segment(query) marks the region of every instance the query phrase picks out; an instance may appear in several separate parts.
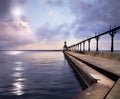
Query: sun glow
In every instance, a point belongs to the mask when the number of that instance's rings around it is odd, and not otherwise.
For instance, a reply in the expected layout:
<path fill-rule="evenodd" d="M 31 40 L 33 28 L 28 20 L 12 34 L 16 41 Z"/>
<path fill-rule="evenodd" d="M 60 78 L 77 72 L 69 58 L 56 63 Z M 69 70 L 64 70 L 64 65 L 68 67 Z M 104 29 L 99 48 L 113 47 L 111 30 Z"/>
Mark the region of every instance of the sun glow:
<path fill-rule="evenodd" d="M 17 18 L 22 16 L 23 14 L 23 9 L 21 7 L 17 6 L 13 8 L 12 8 L 11 12 L 13 16 Z"/>

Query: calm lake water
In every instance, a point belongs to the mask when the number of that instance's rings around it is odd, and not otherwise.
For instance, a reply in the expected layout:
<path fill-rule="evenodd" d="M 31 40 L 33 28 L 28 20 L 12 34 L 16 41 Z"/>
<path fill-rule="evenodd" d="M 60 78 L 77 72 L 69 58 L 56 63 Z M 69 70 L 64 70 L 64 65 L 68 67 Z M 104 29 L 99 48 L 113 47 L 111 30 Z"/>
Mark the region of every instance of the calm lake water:
<path fill-rule="evenodd" d="M 77 79 L 72 68 L 68 65 L 67 61 L 66 61 L 62 52 L 58 52 L 30 51 L 0 51 L 0 99 L 72 99 L 73 96 L 82 91 L 82 88 L 79 81 Z"/>

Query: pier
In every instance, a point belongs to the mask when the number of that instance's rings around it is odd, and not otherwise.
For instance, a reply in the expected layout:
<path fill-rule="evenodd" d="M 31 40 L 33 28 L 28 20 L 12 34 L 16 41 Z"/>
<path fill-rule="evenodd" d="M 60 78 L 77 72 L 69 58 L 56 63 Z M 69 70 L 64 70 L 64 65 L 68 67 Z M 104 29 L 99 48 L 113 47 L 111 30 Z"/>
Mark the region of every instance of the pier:
<path fill-rule="evenodd" d="M 104 35 L 108 35 L 109 34 L 111 38 L 111 50 L 109 51 L 114 52 L 114 40 L 115 34 L 116 34 L 119 29 L 120 31 L 120 26 L 116 27 L 116 25 L 112 30 L 110 25 L 110 29 L 108 31 L 98 34 L 98 36 L 95 32 L 95 36 L 88 38 L 78 43 L 72 45 L 68 47 L 68 50 L 74 51 L 78 51 L 83 52 L 81 51 L 85 52 L 85 45 L 87 41 L 88 43 L 88 51 L 90 52 L 91 47 L 90 44 L 91 46 L 91 41 L 92 39 L 96 39 L 96 52 L 100 51 L 99 50 L 99 41 L 100 37 Z M 82 46 L 83 44 L 83 48 L 82 50 Z"/>
<path fill-rule="evenodd" d="M 82 93 L 79 93 L 75 95 L 73 99 L 120 99 L 120 93 L 119 95 L 120 89 L 120 54 L 119 52 L 115 52 L 114 47 L 114 39 L 115 35 L 120 28 L 120 26 L 116 27 L 112 28 L 112 30 L 110 25 L 110 30 L 107 31 L 89 38 L 73 45 L 69 46 L 68 47 L 66 45 L 66 41 L 64 47 L 66 47 L 67 47 L 64 51 L 63 51 L 66 58 L 68 62 L 73 68 L 76 71 L 80 78 L 82 78 L 85 83 L 87 87 Z M 111 38 L 111 47 L 109 52 L 101 52 L 99 49 L 99 41 L 100 37 L 108 34 L 109 34 Z M 96 49 L 93 53 L 93 51 L 91 51 L 91 41 L 92 39 L 96 39 Z M 87 41 L 88 43 L 88 50 L 85 49 L 85 45 Z"/>

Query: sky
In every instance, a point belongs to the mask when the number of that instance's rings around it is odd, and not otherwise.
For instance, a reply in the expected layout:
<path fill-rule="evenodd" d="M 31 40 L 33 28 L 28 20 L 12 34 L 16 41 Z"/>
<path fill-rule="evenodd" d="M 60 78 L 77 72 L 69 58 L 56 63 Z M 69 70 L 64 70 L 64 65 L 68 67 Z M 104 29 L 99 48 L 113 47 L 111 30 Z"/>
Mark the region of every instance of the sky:
<path fill-rule="evenodd" d="M 98 34 L 109 30 L 109 29 L 110 24 L 113 29 L 115 25 L 118 26 L 120 25 L 120 0 L 0 0 L 0 49 L 3 50 L 32 50 L 53 49 L 62 49 L 64 44 L 64 41 L 67 41 L 68 46 L 75 43 L 79 42 L 89 37 L 91 37 L 95 35 L 96 32 Z M 100 40 L 100 45 L 99 45 L 101 49 L 110 49 L 110 37 L 108 34 L 107 36 L 101 37 Z M 119 31 L 118 31 L 115 37 L 115 48 L 116 50 L 120 49 L 120 35 Z M 93 40 L 91 44 L 93 49 L 95 48 L 95 40 Z"/>

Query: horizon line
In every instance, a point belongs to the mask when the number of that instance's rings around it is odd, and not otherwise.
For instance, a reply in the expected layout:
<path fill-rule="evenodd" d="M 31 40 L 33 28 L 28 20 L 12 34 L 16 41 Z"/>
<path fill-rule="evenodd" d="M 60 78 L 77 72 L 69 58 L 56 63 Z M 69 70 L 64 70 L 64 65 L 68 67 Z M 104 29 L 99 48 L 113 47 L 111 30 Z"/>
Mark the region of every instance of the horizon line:
<path fill-rule="evenodd" d="M 3 49 L 5 50 L 1 49 L 0 50 L 1 51 L 63 51 L 60 49 L 48 49 L 36 50 L 13 50 Z"/>

